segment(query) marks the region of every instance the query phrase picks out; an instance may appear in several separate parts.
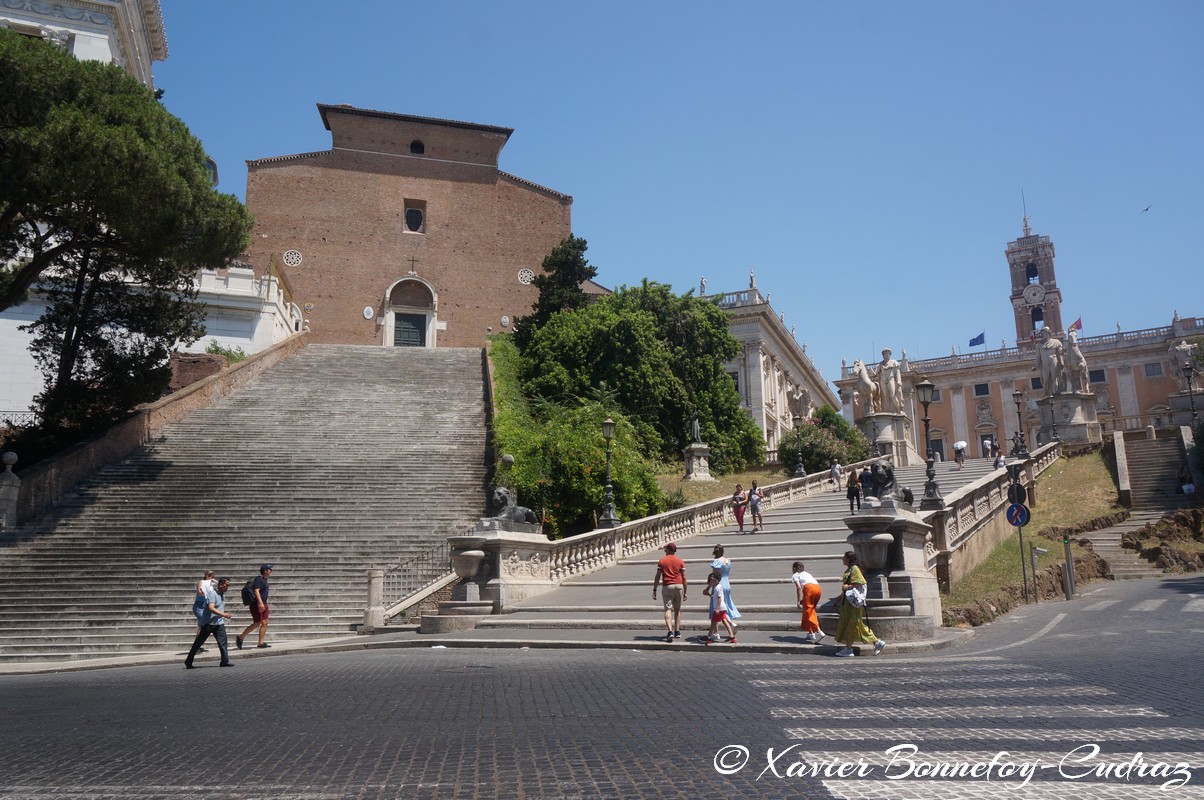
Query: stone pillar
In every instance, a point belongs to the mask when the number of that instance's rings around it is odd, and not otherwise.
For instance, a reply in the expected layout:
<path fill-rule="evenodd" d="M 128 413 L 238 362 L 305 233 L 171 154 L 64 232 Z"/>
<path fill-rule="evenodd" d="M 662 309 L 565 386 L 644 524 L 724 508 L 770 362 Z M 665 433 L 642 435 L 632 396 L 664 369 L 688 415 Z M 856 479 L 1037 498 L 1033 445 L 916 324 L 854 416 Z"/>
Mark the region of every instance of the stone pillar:
<path fill-rule="evenodd" d="M 685 462 L 685 471 L 684 480 L 699 481 L 715 481 L 709 471 L 709 446 L 699 442 L 692 442 L 683 451 Z"/>
<path fill-rule="evenodd" d="M 366 634 L 373 633 L 377 630 L 384 627 L 383 586 L 384 571 L 379 569 L 373 569 L 368 571 L 369 586 L 368 591 L 368 603 L 365 610 L 363 623 L 357 633 Z"/>
<path fill-rule="evenodd" d="M 1055 421 L 1058 438 L 1062 442 L 1070 444 L 1102 444 L 1102 435 L 1097 416 L 1097 409 L 1094 394 L 1089 392 L 1067 392 L 1041 398 L 1037 402 L 1041 415 L 1040 441 L 1045 442 L 1052 442 Z"/>
<path fill-rule="evenodd" d="M 20 480 L 11 469 L 18 459 L 17 453 L 11 452 L 5 452 L 1 458 L 5 470 L 0 475 L 0 531 L 17 526 L 17 506 L 19 494 Z"/>

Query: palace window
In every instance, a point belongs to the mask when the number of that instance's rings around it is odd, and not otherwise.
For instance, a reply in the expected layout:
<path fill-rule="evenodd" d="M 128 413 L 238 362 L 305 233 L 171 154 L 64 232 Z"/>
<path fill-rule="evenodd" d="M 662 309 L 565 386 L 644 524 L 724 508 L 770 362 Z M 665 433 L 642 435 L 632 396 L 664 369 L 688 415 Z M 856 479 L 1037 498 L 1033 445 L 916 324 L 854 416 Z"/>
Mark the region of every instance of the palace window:
<path fill-rule="evenodd" d="M 405 232 L 425 233 L 426 209 L 426 202 L 422 200 L 416 200 L 406 199 L 404 202 L 404 210 Z"/>
<path fill-rule="evenodd" d="M 974 397 L 989 397 L 991 393 L 990 390 L 990 385 L 987 383 L 980 383 L 974 385 Z"/>
<path fill-rule="evenodd" d="M 1026 267 L 1026 278 L 1028 284 L 1038 284 L 1040 281 L 1038 268 L 1035 262 L 1029 262 Z"/>
<path fill-rule="evenodd" d="M 1163 376 L 1163 365 L 1160 363 L 1148 363 L 1144 365 L 1144 374 L 1146 378 L 1157 378 Z"/>
<path fill-rule="evenodd" d="M 941 391 L 938 387 L 934 387 L 932 393 L 932 403 L 941 402 Z"/>
<path fill-rule="evenodd" d="M 1031 380 L 1031 388 L 1034 390 L 1042 390 L 1043 386 L 1041 378 L 1037 377 L 1033 377 Z"/>
<path fill-rule="evenodd" d="M 1089 383 L 1102 383 L 1106 382 L 1106 375 L 1104 369 L 1091 369 L 1089 372 Z"/>
<path fill-rule="evenodd" d="M 414 155 L 425 155 L 425 147 L 423 142 L 419 140 L 413 140 L 410 145 L 410 153 Z"/>

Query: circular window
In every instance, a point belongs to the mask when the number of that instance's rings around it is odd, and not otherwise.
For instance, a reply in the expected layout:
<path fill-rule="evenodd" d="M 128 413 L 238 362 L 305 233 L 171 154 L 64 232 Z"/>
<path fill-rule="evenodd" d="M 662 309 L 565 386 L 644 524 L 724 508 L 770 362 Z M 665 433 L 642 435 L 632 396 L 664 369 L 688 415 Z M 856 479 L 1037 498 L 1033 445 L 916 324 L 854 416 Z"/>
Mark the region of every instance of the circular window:
<path fill-rule="evenodd" d="M 291 267 L 299 266 L 302 262 L 302 254 L 293 248 L 284 252 L 282 257 L 284 265 Z"/>
<path fill-rule="evenodd" d="M 424 217 L 422 210 L 417 208 L 410 208 L 405 211 L 405 222 L 407 230 L 413 232 L 422 232 L 423 229 Z"/>
<path fill-rule="evenodd" d="M 517 277 L 519 282 L 525 285 L 530 285 L 532 282 L 535 276 L 534 272 L 529 269 L 526 268 L 519 270 Z"/>

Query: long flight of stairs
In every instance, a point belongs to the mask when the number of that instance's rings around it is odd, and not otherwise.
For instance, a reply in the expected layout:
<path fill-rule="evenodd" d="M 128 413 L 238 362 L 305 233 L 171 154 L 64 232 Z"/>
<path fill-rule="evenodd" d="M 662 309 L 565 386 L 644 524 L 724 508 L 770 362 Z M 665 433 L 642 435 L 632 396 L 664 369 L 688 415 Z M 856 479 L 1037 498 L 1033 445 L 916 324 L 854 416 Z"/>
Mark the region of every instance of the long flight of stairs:
<path fill-rule="evenodd" d="M 311 345 L 226 398 L 172 426 L 125 461 L 102 469 L 48 514 L 8 534 L 0 549 L 0 661 L 47 661 L 183 649 L 191 642 L 196 623 L 190 612 L 196 579 L 208 568 L 232 579 L 226 608 L 235 612 L 230 639 L 251 621 L 237 591 L 265 563 L 273 564 L 269 640 L 318 638 L 354 631 L 366 604 L 366 570 L 395 564 L 444 542 L 450 532 L 469 529 L 485 511 L 485 424 L 482 350 Z"/>
<path fill-rule="evenodd" d="M 1180 467 L 1186 463 L 1186 458 L 1181 440 L 1177 438 L 1164 438 L 1150 439 L 1125 437 L 1126 458 L 1130 477 L 1132 504 L 1133 509 L 1170 511 L 1192 505 L 1195 498 L 1175 493 L 1178 487 L 1177 474 Z"/>
<path fill-rule="evenodd" d="M 739 534 L 735 524 L 678 542 L 678 555 L 687 563 L 688 600 L 683 611 L 683 624 L 695 632 L 708 628 L 706 613 L 707 598 L 702 595 L 715 544 L 722 544 L 733 565 L 731 575 L 733 600 L 744 617 L 738 623 L 748 629 L 797 631 L 800 616 L 790 578 L 792 562 L 801 560 L 822 585 L 824 602 L 836 596 L 843 568 L 840 560 L 849 547 L 846 540 L 849 530 L 841 520 L 850 512 L 843 487 L 838 491 L 828 491 L 763 512 L 765 527 L 756 533 Z M 555 590 L 514 606 L 515 612 L 486 618 L 477 628 L 560 628 L 645 630 L 652 636 L 664 629 L 662 607 L 650 597 L 659 550 L 624 561 L 606 569 L 567 581 Z M 937 464 L 938 480 L 944 494 L 993 472 L 991 459 L 967 459 L 961 471 L 951 461 Z M 899 485 L 910 487 L 919 502 L 925 479 L 923 466 L 898 468 L 896 475 Z M 821 615 L 821 623 L 829 634 L 835 632 L 834 622 Z M 751 531 L 751 519 L 746 516 L 746 531 Z"/>

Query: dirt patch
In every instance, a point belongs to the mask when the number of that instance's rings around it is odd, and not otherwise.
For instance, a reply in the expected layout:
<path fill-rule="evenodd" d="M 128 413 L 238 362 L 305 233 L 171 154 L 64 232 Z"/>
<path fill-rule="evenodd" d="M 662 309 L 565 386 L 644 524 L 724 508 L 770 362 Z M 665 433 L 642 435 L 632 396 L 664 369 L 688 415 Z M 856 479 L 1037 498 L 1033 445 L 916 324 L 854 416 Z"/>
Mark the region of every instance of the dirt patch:
<path fill-rule="evenodd" d="M 976 602 L 964 607 L 943 609 L 943 625 L 950 627 L 973 627 L 990 622 L 1006 614 L 1024 603 L 1022 586 L 1014 584 L 988 594 Z M 1060 598 L 1064 596 L 1063 583 L 1065 564 L 1058 563 L 1037 572 L 1038 597 L 1042 599 Z M 1076 587 L 1107 575 L 1107 565 L 1096 553 L 1090 552 L 1074 558 L 1074 574 Z"/>
<path fill-rule="evenodd" d="M 1135 552 L 1160 568 L 1172 572 L 1192 572 L 1204 570 L 1204 552 L 1200 551 L 1204 543 L 1204 509 L 1193 508 L 1175 511 L 1159 520 L 1122 536 L 1122 546 Z"/>

